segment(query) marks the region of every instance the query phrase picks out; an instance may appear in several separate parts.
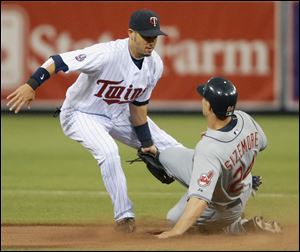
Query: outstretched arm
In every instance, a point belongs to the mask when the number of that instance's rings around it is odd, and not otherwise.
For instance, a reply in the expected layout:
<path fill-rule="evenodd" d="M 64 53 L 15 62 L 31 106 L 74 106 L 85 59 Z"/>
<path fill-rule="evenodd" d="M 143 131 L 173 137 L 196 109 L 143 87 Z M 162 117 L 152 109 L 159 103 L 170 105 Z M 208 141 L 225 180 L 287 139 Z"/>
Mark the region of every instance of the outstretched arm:
<path fill-rule="evenodd" d="M 201 199 L 195 197 L 191 197 L 188 202 L 182 215 L 176 224 L 171 230 L 167 231 L 155 236 L 161 239 L 163 239 L 177 236 L 181 235 L 189 229 L 197 220 L 201 215 L 207 206 L 207 202 Z"/>
<path fill-rule="evenodd" d="M 27 105 L 28 109 L 30 109 L 30 105 L 31 103 L 35 98 L 35 89 L 42 83 L 46 80 L 50 78 L 50 77 L 55 71 L 55 65 L 54 61 L 50 58 L 40 67 L 39 67 L 27 82 L 16 89 L 15 91 L 8 95 L 6 99 L 8 100 L 7 106 L 8 106 L 10 111 L 14 111 L 15 113 L 19 112 L 23 105 Z"/>

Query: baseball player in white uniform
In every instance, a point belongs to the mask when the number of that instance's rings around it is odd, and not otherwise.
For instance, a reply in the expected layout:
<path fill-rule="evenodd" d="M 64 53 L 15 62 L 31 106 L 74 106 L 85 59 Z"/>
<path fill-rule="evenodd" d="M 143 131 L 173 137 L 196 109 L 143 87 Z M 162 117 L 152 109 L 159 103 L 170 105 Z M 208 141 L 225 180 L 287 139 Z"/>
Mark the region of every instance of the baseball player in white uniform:
<path fill-rule="evenodd" d="M 219 77 L 210 79 L 205 85 L 200 85 L 197 90 L 203 97 L 202 101 L 203 115 L 207 118 L 208 128 L 201 138 L 194 150 L 183 148 L 170 148 L 160 152 L 159 159 L 169 175 L 189 189 L 167 215 L 167 218 L 175 227 L 156 236 L 160 238 L 166 238 L 181 235 L 191 227 L 196 227 L 203 232 L 224 232 L 234 234 L 258 230 L 274 233 L 281 233 L 281 226 L 276 222 L 266 222 L 261 216 L 248 220 L 241 217 L 252 191 L 252 178 L 251 171 L 258 153 L 267 147 L 267 139 L 261 127 L 251 116 L 241 111 L 234 111 L 238 95 L 235 86 L 229 81 Z"/>
<path fill-rule="evenodd" d="M 60 119 L 61 125 L 65 135 L 78 142 L 84 147 L 89 150 L 98 163 L 106 189 L 112 200 L 114 211 L 114 218 L 117 224 L 117 228 L 123 231 L 130 232 L 134 231 L 135 227 L 133 204 L 129 198 L 127 191 L 126 179 L 122 168 L 117 144 L 114 139 L 118 140 L 127 145 L 137 149 L 142 146 L 143 151 L 155 153 L 170 147 L 178 147 L 183 146 L 158 127 L 147 115 L 147 105 L 150 99 L 152 91 L 163 74 L 163 64 L 161 58 L 154 50 L 159 35 L 167 35 L 160 30 L 160 23 L 159 16 L 151 10 L 138 10 L 132 14 L 129 24 L 128 38 L 118 40 L 105 43 L 100 43 L 83 49 L 51 56 L 31 77 L 27 82 L 7 97 L 10 109 L 18 113 L 23 105 L 29 105 L 35 96 L 35 90 L 53 74 L 62 71 L 66 73 L 77 71 L 81 73 L 76 81 L 68 88 L 64 102 L 61 108 Z"/>

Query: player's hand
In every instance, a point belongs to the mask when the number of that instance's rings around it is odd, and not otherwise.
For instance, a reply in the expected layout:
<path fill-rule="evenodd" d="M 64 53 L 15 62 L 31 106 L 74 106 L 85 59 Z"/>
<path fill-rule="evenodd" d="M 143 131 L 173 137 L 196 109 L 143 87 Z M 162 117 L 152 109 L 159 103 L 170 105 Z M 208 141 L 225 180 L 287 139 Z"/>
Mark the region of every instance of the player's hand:
<path fill-rule="evenodd" d="M 144 148 L 144 147 L 141 148 L 142 152 L 149 152 L 155 155 L 156 155 L 158 151 L 155 145 L 152 145 L 152 146 Z"/>
<path fill-rule="evenodd" d="M 157 235 L 154 235 L 159 239 L 165 239 L 173 237 L 180 235 L 176 233 L 172 230 L 174 229 L 172 229 L 168 231 L 165 231 Z"/>
<path fill-rule="evenodd" d="M 31 103 L 35 98 L 35 92 L 32 87 L 25 83 L 25 84 L 16 89 L 14 92 L 9 95 L 8 95 L 6 99 L 9 100 L 7 104 L 6 104 L 9 108 L 10 112 L 14 110 L 15 113 L 18 113 L 22 107 L 23 105 L 27 105 L 28 109 L 30 109 L 30 105 Z"/>

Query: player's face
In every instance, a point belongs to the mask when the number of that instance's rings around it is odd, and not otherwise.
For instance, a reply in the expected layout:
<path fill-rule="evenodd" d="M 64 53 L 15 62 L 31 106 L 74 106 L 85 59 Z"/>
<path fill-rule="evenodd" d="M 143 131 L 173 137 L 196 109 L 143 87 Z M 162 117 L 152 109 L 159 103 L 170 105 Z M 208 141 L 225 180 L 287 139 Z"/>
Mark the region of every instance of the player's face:
<path fill-rule="evenodd" d="M 138 58 L 146 57 L 151 56 L 152 51 L 154 50 L 157 40 L 157 36 L 151 37 L 144 37 L 140 34 L 137 32 L 130 30 L 129 31 L 130 45 L 130 49 L 133 57 Z"/>

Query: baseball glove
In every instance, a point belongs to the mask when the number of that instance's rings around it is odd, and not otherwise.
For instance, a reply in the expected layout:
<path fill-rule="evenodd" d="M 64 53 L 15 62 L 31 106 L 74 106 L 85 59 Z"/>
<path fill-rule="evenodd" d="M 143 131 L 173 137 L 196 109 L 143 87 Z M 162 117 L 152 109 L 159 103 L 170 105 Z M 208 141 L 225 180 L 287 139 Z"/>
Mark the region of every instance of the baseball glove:
<path fill-rule="evenodd" d="M 258 188 L 262 183 L 262 176 L 254 176 L 253 174 L 252 179 L 252 189 L 256 191 L 258 190 Z"/>
<path fill-rule="evenodd" d="M 138 157 L 145 163 L 148 169 L 154 177 L 155 177 L 163 183 L 168 184 L 172 183 L 174 180 L 173 178 L 168 176 L 158 158 L 159 154 L 158 152 L 155 156 L 153 153 L 147 152 L 143 152 L 140 147 L 137 152 Z"/>
<path fill-rule="evenodd" d="M 256 195 L 256 191 L 257 192 L 259 187 L 262 183 L 262 176 L 254 176 L 253 174 L 252 179 L 252 191 L 251 193 L 253 197 Z"/>

